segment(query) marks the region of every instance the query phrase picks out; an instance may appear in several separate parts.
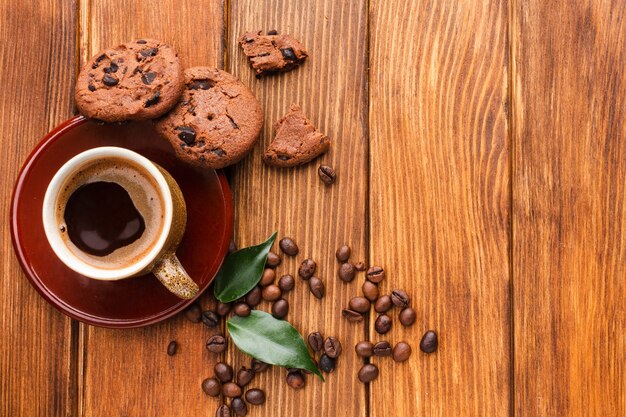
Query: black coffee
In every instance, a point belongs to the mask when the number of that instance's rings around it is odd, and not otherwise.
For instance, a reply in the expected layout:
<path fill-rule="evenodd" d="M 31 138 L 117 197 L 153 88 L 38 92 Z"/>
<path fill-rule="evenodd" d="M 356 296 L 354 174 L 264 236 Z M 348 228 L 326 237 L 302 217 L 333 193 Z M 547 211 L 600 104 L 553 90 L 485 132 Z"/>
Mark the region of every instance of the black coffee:
<path fill-rule="evenodd" d="M 105 256 L 120 248 L 131 244 L 141 237 L 145 229 L 145 221 L 135 206 L 127 191 L 117 183 L 98 181 L 81 186 L 72 193 L 67 202 L 64 213 L 64 218 L 70 240 L 81 250 L 91 255 L 98 256 Z"/>

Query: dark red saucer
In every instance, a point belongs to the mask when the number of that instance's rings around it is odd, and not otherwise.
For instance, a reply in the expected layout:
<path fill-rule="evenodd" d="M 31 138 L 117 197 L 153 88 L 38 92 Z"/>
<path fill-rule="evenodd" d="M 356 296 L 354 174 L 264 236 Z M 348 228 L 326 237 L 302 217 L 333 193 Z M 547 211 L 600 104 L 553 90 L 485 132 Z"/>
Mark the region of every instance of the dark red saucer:
<path fill-rule="evenodd" d="M 116 328 L 140 327 L 158 322 L 176 314 L 194 300 L 182 300 L 171 294 L 152 274 L 116 281 L 99 281 L 85 277 L 67 268 L 54 254 L 45 236 L 41 216 L 43 198 L 49 182 L 58 169 L 70 158 L 83 151 L 100 146 L 115 146 L 132 149 L 160 165 L 172 174 L 182 190 L 187 206 L 188 222 L 183 240 L 177 252 L 179 259 L 202 293 L 212 281 L 226 256 L 233 229 L 232 197 L 224 173 L 211 170 L 197 171 L 178 160 L 168 142 L 160 138 L 150 122 L 132 123 L 121 125 L 99 125 L 80 116 L 76 116 L 57 127 L 38 144 L 26 161 L 15 185 L 11 208 L 11 230 L 14 248 L 21 265 L 31 283 L 43 297 L 64 314 L 91 325 Z"/>

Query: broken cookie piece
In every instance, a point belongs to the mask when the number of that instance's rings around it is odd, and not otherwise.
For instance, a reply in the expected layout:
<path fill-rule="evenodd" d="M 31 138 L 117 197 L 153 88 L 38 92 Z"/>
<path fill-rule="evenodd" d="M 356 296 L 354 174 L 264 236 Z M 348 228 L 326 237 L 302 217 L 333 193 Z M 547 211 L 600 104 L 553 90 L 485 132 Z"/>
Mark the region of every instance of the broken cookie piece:
<path fill-rule="evenodd" d="M 326 152 L 330 147 L 330 142 L 329 138 L 318 130 L 313 125 L 305 116 L 299 106 L 292 105 L 289 112 L 275 124 L 275 137 L 266 152 L 263 158 L 266 164 L 279 167 L 292 167 L 306 163 L 314 159 L 318 156 Z"/>
<path fill-rule="evenodd" d="M 258 32 L 248 32 L 244 34 L 239 38 L 239 42 L 243 49 L 244 54 L 248 57 L 251 66 L 259 76 L 265 73 L 289 71 L 304 62 L 308 55 L 303 45 L 297 40 L 288 35 L 279 35 L 274 31 L 270 32 L 275 34 L 262 35 L 260 31 Z"/>

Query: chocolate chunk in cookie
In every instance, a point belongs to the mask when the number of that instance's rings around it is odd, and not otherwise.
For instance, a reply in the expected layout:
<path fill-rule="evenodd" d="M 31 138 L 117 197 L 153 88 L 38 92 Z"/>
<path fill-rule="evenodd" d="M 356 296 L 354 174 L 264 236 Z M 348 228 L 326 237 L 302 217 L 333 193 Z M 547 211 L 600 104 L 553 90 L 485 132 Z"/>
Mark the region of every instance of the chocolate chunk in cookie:
<path fill-rule="evenodd" d="M 101 51 L 85 64 L 78 76 L 75 92 L 75 101 L 80 113 L 90 118 L 108 122 L 117 122 L 127 120 L 141 120 L 157 118 L 165 113 L 176 104 L 183 90 L 183 72 L 181 64 L 174 50 L 170 46 L 155 40 L 141 39 Z"/>
<path fill-rule="evenodd" d="M 258 77 L 265 73 L 284 71 L 289 71 L 304 62 L 308 55 L 303 45 L 297 40 L 288 35 L 278 35 L 276 31 L 270 31 L 274 34 L 262 35 L 261 33 L 247 32 L 239 38 L 239 42 L 243 49 L 244 53 L 248 58 L 251 66 L 255 71 Z"/>
<path fill-rule="evenodd" d="M 213 68 L 195 67 L 185 70 L 185 87 L 178 105 L 169 113 L 156 122 L 156 128 L 172 145 L 178 157 L 195 166 L 218 169 L 235 163 L 244 157 L 252 148 L 258 139 L 262 125 L 263 118 L 261 106 L 250 90 L 236 77 L 226 72 Z"/>
<path fill-rule="evenodd" d="M 311 122 L 305 117 L 301 109 L 296 105 L 292 105 L 289 112 L 275 124 L 275 138 L 271 143 L 264 156 L 264 161 L 269 165 L 280 167 L 291 167 L 303 164 L 308 162 L 327 151 L 330 147 L 330 141 L 328 137 L 315 128 Z"/>

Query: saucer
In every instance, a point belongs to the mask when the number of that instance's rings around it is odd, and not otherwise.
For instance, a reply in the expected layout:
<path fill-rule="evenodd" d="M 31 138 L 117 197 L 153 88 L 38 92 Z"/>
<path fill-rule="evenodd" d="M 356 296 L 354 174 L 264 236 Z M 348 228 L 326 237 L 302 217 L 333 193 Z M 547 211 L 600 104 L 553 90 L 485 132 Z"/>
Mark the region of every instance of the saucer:
<path fill-rule="evenodd" d="M 100 125 L 77 115 L 57 127 L 38 144 L 24 163 L 14 189 L 11 207 L 11 233 L 15 252 L 23 270 L 33 286 L 47 301 L 64 314 L 87 324 L 104 327 L 119 328 L 141 327 L 161 321 L 179 312 L 194 301 L 180 299 L 173 295 L 151 274 L 115 281 L 101 281 L 85 277 L 66 267 L 55 255 L 46 238 L 42 222 L 42 205 L 46 189 L 55 172 L 73 156 L 91 148 L 103 146 L 117 146 L 135 151 L 158 164 L 169 172 L 179 184 L 186 202 L 188 219 L 185 235 L 176 253 L 187 272 L 200 288 L 199 296 L 209 285 L 217 273 L 227 253 L 233 227 L 232 197 L 224 173 L 211 170 L 196 170 L 176 158 L 173 150 L 167 141 L 160 138 L 150 122 L 135 122 L 119 125 Z"/>

